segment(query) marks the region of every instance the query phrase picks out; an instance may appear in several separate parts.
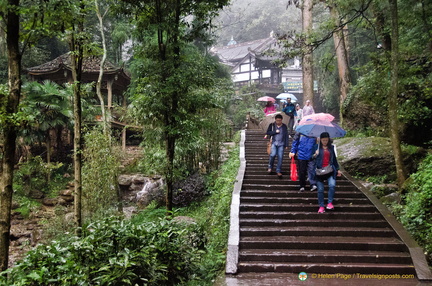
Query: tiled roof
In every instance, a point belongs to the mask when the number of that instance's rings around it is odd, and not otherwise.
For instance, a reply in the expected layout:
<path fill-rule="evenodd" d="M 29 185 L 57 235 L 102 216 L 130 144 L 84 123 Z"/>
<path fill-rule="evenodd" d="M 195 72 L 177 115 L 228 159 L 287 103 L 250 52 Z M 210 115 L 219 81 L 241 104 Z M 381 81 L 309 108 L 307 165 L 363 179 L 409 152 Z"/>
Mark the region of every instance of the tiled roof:
<path fill-rule="evenodd" d="M 235 64 L 246 56 L 250 51 L 256 53 L 260 53 L 269 48 L 271 44 L 273 44 L 277 39 L 270 37 L 262 39 L 241 43 L 220 47 L 216 47 L 212 48 L 211 52 L 219 56 L 220 60 L 227 63 Z"/>
<path fill-rule="evenodd" d="M 49 73 L 60 69 L 64 67 L 70 70 L 71 68 L 71 58 L 69 53 L 60 56 L 51 61 L 45 63 L 37 66 L 33 67 L 27 69 L 28 73 L 33 74 L 38 74 Z M 93 73 L 91 72 L 99 73 L 101 58 L 94 56 L 89 57 L 85 57 L 83 61 L 83 71 L 86 72 Z M 118 68 L 108 61 L 106 61 L 104 65 L 104 73 L 116 72 L 122 69 Z"/>

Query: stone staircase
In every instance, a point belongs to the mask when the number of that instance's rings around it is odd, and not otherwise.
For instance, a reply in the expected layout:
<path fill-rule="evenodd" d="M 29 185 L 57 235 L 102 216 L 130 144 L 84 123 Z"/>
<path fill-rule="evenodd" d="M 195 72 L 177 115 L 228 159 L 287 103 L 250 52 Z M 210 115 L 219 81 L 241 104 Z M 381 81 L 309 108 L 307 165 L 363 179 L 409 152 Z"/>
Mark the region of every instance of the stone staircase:
<path fill-rule="evenodd" d="M 262 130 L 247 130 L 244 144 L 246 164 L 240 195 L 240 200 L 238 217 L 239 229 L 237 273 L 262 273 L 266 272 L 289 273 L 341 273 L 382 274 L 417 274 L 408 248 L 388 222 L 367 196 L 345 177 L 337 180 L 334 204 L 335 210 L 318 215 L 317 193 L 309 191 L 299 192 L 298 182 L 290 182 L 288 151 L 286 152 L 282 169 L 284 175 L 281 180 L 275 175 L 268 175 L 266 171 L 268 159 Z"/>

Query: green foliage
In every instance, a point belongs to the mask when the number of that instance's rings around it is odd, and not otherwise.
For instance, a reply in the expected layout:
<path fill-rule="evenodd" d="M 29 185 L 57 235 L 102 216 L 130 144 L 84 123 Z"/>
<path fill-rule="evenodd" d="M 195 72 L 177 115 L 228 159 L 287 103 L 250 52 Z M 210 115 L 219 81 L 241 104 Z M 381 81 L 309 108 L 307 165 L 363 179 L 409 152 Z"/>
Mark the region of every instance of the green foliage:
<path fill-rule="evenodd" d="M 39 246 L 27 253 L 26 257 L 15 266 L 0 274 L 0 285 L 18 286 L 55 285 L 202 285 L 212 285 L 214 279 L 224 268 L 229 227 L 229 215 L 232 189 L 239 165 L 239 147 L 230 151 L 230 157 L 219 170 L 212 173 L 208 181 L 207 187 L 211 194 L 201 203 L 197 203 L 187 208 L 175 209 L 172 215 L 186 215 L 194 218 L 197 223 L 181 222 L 171 218 L 165 219 L 166 210 L 153 203 L 141 212 L 128 221 L 110 217 L 94 222 L 83 227 L 81 238 L 73 236 L 73 228 L 63 230 L 61 239 Z M 67 222 L 63 221 L 64 225 L 59 221 L 58 229 L 64 229 Z M 55 213 L 58 215 L 65 211 L 58 208 Z"/>
<path fill-rule="evenodd" d="M 411 176 L 412 181 L 408 186 L 408 192 L 404 198 L 405 205 L 402 206 L 400 220 L 419 244 L 425 248 L 429 261 L 432 261 L 432 215 L 431 211 L 432 207 L 432 155 L 428 155 L 424 161 L 421 164 L 417 172 Z"/>
<path fill-rule="evenodd" d="M 259 120 L 265 117 L 263 111 L 264 107 L 261 102 L 257 102 L 258 98 L 265 95 L 264 93 L 260 92 L 256 85 L 252 85 L 250 86 L 245 86 L 240 89 L 239 94 L 233 94 L 228 106 L 227 105 L 226 111 L 227 115 L 233 123 L 236 129 L 242 129 L 248 113 L 253 117 Z"/>
<path fill-rule="evenodd" d="M 183 46 L 181 70 L 173 70 L 173 75 L 163 80 L 163 71 L 156 72 L 162 64 L 151 54 L 145 59 L 137 59 L 133 65 L 139 77 L 134 83 L 132 101 L 129 111 L 137 123 L 145 127 L 142 144 L 145 151 L 142 168 L 148 174 L 152 172 L 164 175 L 168 170 L 166 156 L 166 139 L 175 137 L 174 178 L 180 178 L 185 174 L 196 171 L 201 162 L 208 171 L 217 168 L 219 163 L 220 145 L 226 139 L 230 125 L 221 111 L 226 104 L 227 98 L 231 90 L 226 79 L 220 79 L 213 77 L 220 67 L 212 58 L 204 56 L 191 46 Z M 177 105 L 176 114 L 172 113 L 174 99 Z M 149 46 L 148 50 L 153 51 L 156 47 Z M 170 97 L 175 93 L 174 98 Z"/>
<path fill-rule="evenodd" d="M 82 169 L 83 183 L 83 205 L 84 213 L 90 218 L 96 215 L 104 215 L 113 211 L 109 208 L 114 206 L 119 202 L 118 191 L 118 185 L 117 181 L 119 172 L 121 151 L 119 146 L 111 143 L 113 139 L 103 134 L 102 130 L 98 128 L 93 128 L 87 132 L 84 136 L 85 147 L 83 153 L 83 165 Z"/>
<path fill-rule="evenodd" d="M 44 192 L 46 194 L 50 194 L 50 187 L 57 184 L 64 184 L 63 180 L 61 176 L 54 176 L 55 180 L 51 182 L 48 181 L 48 177 L 52 172 L 59 171 L 59 173 L 64 170 L 62 163 L 45 163 L 40 156 L 36 156 L 31 158 L 27 161 L 19 164 L 19 168 L 14 175 L 14 185 L 15 190 L 21 195 L 26 196 L 30 194 L 32 190 L 36 190 Z"/>
<path fill-rule="evenodd" d="M 239 156 L 239 148 L 237 147 L 230 152 L 230 158 L 223 164 L 221 168 L 210 175 L 208 182 L 208 188 L 211 194 L 208 198 L 201 203 L 182 210 L 178 214 L 190 216 L 196 219 L 202 227 L 207 238 L 205 246 L 206 252 L 200 262 L 200 268 L 196 271 L 197 278 L 202 279 L 202 282 L 195 284 L 191 280 L 190 285 L 212 285 L 212 280 L 224 269 L 226 258 L 227 240 L 229 229 L 229 221 L 231 197 L 234 183 L 240 165 Z"/>
<path fill-rule="evenodd" d="M 156 285 L 178 285 L 188 280 L 200 265 L 198 263 L 203 252 L 201 251 L 203 240 L 202 232 L 197 224 L 186 224 L 170 220 L 161 219 L 151 222 L 133 223 L 111 217 L 89 225 L 83 229 L 82 238 L 70 237 L 60 241 L 54 241 L 49 245 L 41 245 L 29 252 L 25 258 L 16 266 L 3 273 L 0 277 L 0 284 L 13 286 L 24 285 Z"/>

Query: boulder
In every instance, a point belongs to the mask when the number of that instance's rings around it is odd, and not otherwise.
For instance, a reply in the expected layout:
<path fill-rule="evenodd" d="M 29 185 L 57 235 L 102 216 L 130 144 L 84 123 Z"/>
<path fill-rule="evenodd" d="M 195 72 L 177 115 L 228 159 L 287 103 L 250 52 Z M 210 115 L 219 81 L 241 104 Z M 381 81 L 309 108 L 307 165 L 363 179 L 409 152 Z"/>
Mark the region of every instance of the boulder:
<path fill-rule="evenodd" d="M 164 184 L 163 180 L 160 178 L 155 180 L 153 179 L 149 179 L 145 185 L 143 186 L 142 190 L 137 193 L 135 199 L 138 204 L 143 207 L 147 206 L 150 202 L 154 201 L 154 200 L 158 202 L 158 204 L 162 204 L 164 200 Z"/>
<path fill-rule="evenodd" d="M 344 138 L 333 140 L 338 154 L 338 162 L 351 175 L 363 177 L 387 176 L 388 180 L 393 181 L 396 179 L 396 171 L 391 143 L 389 138 L 379 137 L 375 137 L 370 137 L 360 138 L 354 137 Z M 410 173 L 415 172 L 419 161 L 425 156 L 426 152 L 421 148 L 414 148 L 408 153 L 403 151 L 404 163 Z"/>

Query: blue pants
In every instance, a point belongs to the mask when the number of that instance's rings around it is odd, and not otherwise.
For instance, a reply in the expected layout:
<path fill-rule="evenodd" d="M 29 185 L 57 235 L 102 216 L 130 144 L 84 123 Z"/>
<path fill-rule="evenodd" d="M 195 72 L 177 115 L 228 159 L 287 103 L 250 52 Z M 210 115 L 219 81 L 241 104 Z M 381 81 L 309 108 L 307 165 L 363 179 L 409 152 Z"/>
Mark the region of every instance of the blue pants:
<path fill-rule="evenodd" d="M 269 160 L 268 168 L 272 170 L 276 154 L 278 156 L 278 160 L 276 170 L 277 173 L 280 173 L 283 159 L 284 151 L 284 146 L 277 146 L 274 144 L 272 144 L 271 148 L 271 152 Z"/>
<path fill-rule="evenodd" d="M 307 169 L 309 182 L 310 186 L 316 185 L 315 174 L 316 167 L 316 163 L 315 160 L 309 160 Z"/>
<path fill-rule="evenodd" d="M 329 176 L 322 176 L 325 178 L 322 178 L 319 176 L 316 177 L 317 181 L 318 195 L 318 202 L 320 207 L 324 207 L 325 206 L 324 201 L 324 180 L 327 180 L 329 188 L 328 193 L 328 203 L 332 203 L 334 197 L 336 182 L 335 177 L 334 179 L 333 174 Z"/>

